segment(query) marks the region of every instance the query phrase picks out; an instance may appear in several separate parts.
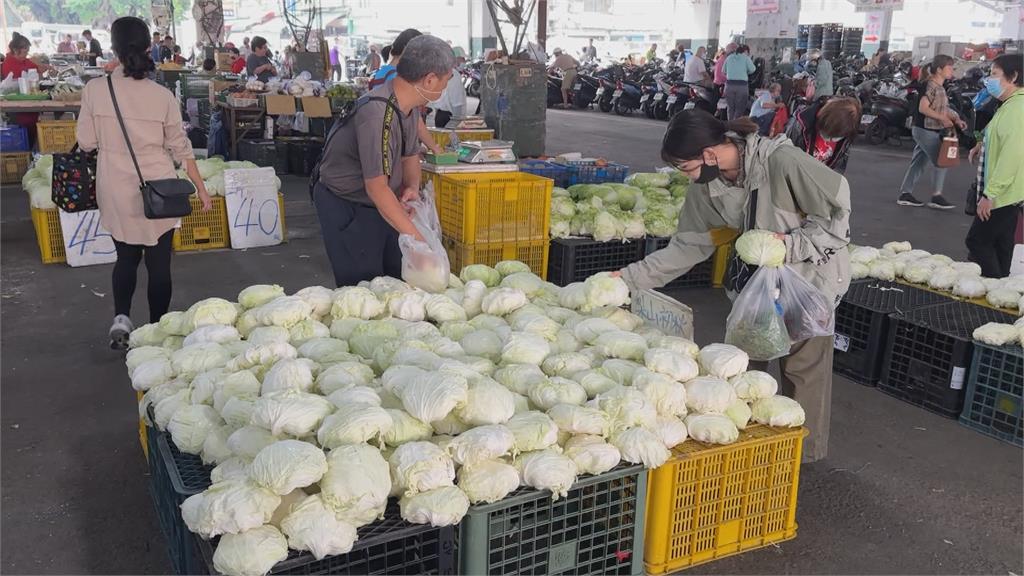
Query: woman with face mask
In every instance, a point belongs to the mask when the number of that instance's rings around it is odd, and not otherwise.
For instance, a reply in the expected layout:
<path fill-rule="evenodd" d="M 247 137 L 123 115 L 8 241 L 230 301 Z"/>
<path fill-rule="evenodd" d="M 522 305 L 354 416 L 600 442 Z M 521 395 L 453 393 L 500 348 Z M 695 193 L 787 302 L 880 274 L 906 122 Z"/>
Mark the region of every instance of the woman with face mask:
<path fill-rule="evenodd" d="M 858 130 L 861 114 L 861 105 L 855 97 L 823 97 L 798 112 L 786 130 L 786 135 L 795 145 L 840 174 L 845 173 L 851 147 Z"/>
<path fill-rule="evenodd" d="M 703 111 L 688 110 L 674 116 L 663 139 L 661 158 L 693 179 L 679 218 L 678 227 L 668 246 L 617 272 L 629 285 L 631 292 L 664 286 L 714 254 L 716 248 L 710 230 L 728 226 L 741 232 L 753 229 L 770 230 L 786 243 L 786 262 L 837 306 L 849 283 L 850 195 L 846 179 L 783 138 L 770 139 L 757 135 L 757 126 L 747 117 L 724 123 Z M 807 414 L 806 424 L 811 432 L 804 445 L 805 462 L 826 457 L 830 412 L 833 336 L 813 338 L 794 344 L 789 355 L 781 359 L 782 392 L 798 400 Z M 742 290 L 752 271 L 734 257 L 726 274 L 726 289 L 731 297 Z"/>
<path fill-rule="evenodd" d="M 985 130 L 984 139 L 968 154 L 971 161 L 982 165 L 982 195 L 979 199 L 975 218 L 966 238 L 970 259 L 981 266 L 983 276 L 997 278 L 1008 276 L 1015 243 L 1024 243 L 1024 239 L 1015 237 L 1024 202 L 1024 108 L 1024 75 L 1021 57 L 1017 55 L 1001 55 L 992 62 L 991 75 L 984 80 L 985 87 L 991 95 L 1001 101 L 1001 106 Z"/>
<path fill-rule="evenodd" d="M 926 205 L 931 208 L 943 210 L 954 208 L 942 195 L 947 168 L 938 167 L 938 155 L 943 136 L 955 126 L 965 130 L 966 125 L 950 107 L 944 83 L 954 77 L 953 57 L 941 54 L 936 56 L 928 67 L 929 75 L 922 88 L 911 134 L 916 144 L 911 161 L 902 183 L 897 201 L 897 205 L 919 207 L 925 205 L 913 195 L 913 188 L 929 163 L 933 169 L 933 189 L 931 198 Z"/>

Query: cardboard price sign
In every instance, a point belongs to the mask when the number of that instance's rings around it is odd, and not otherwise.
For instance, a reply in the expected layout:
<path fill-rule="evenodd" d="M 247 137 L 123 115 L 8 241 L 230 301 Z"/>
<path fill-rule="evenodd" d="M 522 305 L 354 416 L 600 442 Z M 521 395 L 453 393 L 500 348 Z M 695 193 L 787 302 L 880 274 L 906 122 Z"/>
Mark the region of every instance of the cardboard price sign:
<path fill-rule="evenodd" d="M 229 169 L 224 171 L 225 185 L 225 200 L 230 238 L 232 248 L 248 248 L 277 245 L 282 242 L 282 218 L 275 181 L 276 176 L 272 166 L 252 169 Z"/>
<path fill-rule="evenodd" d="M 693 313 L 691 308 L 666 295 L 650 290 L 642 290 L 632 296 L 631 311 L 661 330 L 668 335 L 683 337 L 689 339 L 693 339 Z"/>
<path fill-rule="evenodd" d="M 97 209 L 71 213 L 59 211 L 59 216 L 67 264 L 74 267 L 111 263 L 116 261 L 116 251 L 112 236 L 101 226 L 99 213 Z"/>

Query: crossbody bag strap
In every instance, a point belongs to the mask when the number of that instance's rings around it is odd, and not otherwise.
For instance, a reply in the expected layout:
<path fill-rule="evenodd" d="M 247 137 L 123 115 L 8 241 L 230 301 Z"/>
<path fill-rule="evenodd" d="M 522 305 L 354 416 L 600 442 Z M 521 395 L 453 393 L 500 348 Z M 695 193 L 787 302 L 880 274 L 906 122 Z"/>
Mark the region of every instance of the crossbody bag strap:
<path fill-rule="evenodd" d="M 114 90 L 112 80 L 112 76 L 107 74 L 107 82 L 114 110 L 122 132 L 124 136 L 127 147 L 134 166 L 140 181 L 140 186 L 145 186 L 146 183 L 143 177 L 138 163 L 121 113 L 118 104 Z"/>

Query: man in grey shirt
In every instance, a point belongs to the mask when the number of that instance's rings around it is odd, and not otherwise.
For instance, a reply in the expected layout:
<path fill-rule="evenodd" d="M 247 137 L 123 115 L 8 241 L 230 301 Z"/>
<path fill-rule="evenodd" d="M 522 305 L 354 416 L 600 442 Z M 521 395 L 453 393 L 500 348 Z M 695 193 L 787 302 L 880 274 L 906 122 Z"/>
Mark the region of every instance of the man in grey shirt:
<path fill-rule="evenodd" d="M 261 82 L 266 82 L 277 73 L 273 63 L 269 57 L 269 49 L 266 39 L 256 35 L 251 42 L 251 52 L 246 59 L 246 71 L 249 76 L 256 76 Z"/>
<path fill-rule="evenodd" d="M 313 199 L 321 226 L 325 247 L 338 286 L 348 286 L 383 275 L 400 278 L 402 259 L 398 243 L 399 234 L 406 234 L 422 240 L 403 203 L 419 197 L 420 176 L 418 127 L 420 107 L 440 99 L 451 75 L 455 62 L 453 51 L 447 43 L 435 37 L 425 35 L 410 40 L 398 65 L 396 77 L 371 91 L 356 103 L 356 108 L 332 130 L 327 139 L 314 184 Z"/>

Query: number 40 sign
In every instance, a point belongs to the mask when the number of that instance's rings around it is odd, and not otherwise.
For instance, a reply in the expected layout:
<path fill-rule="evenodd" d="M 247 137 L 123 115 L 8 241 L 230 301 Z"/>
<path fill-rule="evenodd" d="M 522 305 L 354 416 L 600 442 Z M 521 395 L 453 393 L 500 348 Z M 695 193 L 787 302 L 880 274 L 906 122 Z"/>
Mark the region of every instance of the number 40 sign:
<path fill-rule="evenodd" d="M 276 176 L 272 167 L 250 169 L 229 169 L 224 171 L 225 187 L 225 197 L 229 231 L 232 248 L 247 248 L 276 245 L 282 242 L 281 214 L 278 201 L 278 192 L 275 184 Z"/>

